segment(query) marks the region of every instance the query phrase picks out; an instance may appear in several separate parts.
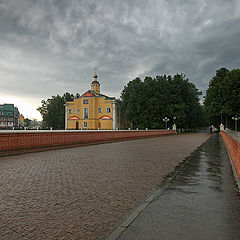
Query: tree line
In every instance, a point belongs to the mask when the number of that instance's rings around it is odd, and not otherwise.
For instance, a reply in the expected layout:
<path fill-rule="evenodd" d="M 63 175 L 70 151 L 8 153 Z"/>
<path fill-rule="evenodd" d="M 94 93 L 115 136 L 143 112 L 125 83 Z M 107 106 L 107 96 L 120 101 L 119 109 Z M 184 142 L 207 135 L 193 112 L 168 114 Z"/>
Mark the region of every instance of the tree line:
<path fill-rule="evenodd" d="M 121 94 L 121 110 L 123 118 L 132 123 L 133 128 L 138 128 L 143 129 L 147 128 L 152 129 L 160 129 L 165 127 L 165 123 L 163 120 L 166 116 L 169 120 L 169 125 L 172 125 L 175 117 L 177 125 L 186 129 L 195 129 L 203 124 L 203 111 L 199 101 L 199 97 L 201 93 L 194 84 L 189 82 L 183 74 L 177 74 L 173 76 L 169 75 L 156 76 L 155 78 L 150 77 L 146 77 L 143 81 L 139 78 L 137 78 L 127 84 L 124 88 Z"/>
<path fill-rule="evenodd" d="M 236 115 L 240 116 L 240 69 L 229 70 L 225 68 L 221 68 L 216 71 L 216 75 L 210 80 L 204 101 L 204 104 L 201 105 L 199 100 L 202 94 L 193 83 L 188 80 L 184 74 L 177 74 L 173 76 L 169 75 L 163 75 L 154 77 L 148 76 L 143 79 L 137 78 L 129 82 L 124 88 L 121 93 L 120 99 L 117 100 L 117 110 L 119 121 L 121 128 L 157 129 L 161 129 L 165 128 L 165 122 L 162 120 L 166 117 L 169 119 L 168 126 L 171 126 L 176 120 L 176 125 L 180 128 L 187 130 L 194 130 L 204 126 L 208 126 L 212 124 L 218 127 L 220 123 L 231 124 L 231 117 Z M 75 95 L 66 92 L 63 96 L 58 95 L 48 99 L 41 101 L 41 106 L 37 109 L 42 116 L 43 120 L 42 128 L 64 129 L 65 117 L 65 108 L 64 104 L 68 101 L 72 101 L 80 96 L 79 94 Z"/>
<path fill-rule="evenodd" d="M 240 69 L 235 69 L 231 70 L 231 71 L 225 68 L 221 68 L 216 71 L 216 75 L 210 80 L 208 90 L 207 88 L 204 104 L 206 113 L 208 117 L 209 122 L 213 125 L 218 126 L 222 123 L 227 127 L 233 127 L 233 123 L 232 118 L 236 116 L 240 117 Z"/>
<path fill-rule="evenodd" d="M 67 92 L 63 94 L 63 96 L 58 95 L 48 99 L 46 100 L 42 100 L 41 103 L 42 105 L 36 109 L 40 112 L 40 113 L 42 117 L 42 124 L 41 128 L 45 129 L 49 129 L 51 127 L 54 129 L 64 129 L 65 127 L 65 108 L 64 104 L 68 101 L 73 101 L 74 99 L 74 95 Z M 78 97 L 79 93 L 75 96 Z"/>

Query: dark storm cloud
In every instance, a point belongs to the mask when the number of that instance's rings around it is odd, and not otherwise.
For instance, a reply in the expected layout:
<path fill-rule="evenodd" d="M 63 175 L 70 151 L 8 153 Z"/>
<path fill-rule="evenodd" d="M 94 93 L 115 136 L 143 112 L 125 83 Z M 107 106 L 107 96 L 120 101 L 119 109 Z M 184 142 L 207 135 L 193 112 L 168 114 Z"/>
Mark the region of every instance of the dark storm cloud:
<path fill-rule="evenodd" d="M 221 0 L 208 0 L 188 1 L 184 0 L 114 1 L 107 0 L 99 1 L 90 0 L 86 1 L 21 1 L 0 1 L 0 70 L 1 92 L 17 96 L 26 95 L 41 99 L 68 91 L 72 93 L 83 92 L 88 89 L 93 75 L 93 70 L 96 66 L 103 93 L 118 97 L 125 84 L 139 75 L 142 79 L 147 75 L 184 73 L 190 81 L 194 82 L 200 90 L 206 90 L 209 81 L 219 67 L 238 68 L 239 64 L 240 49 L 238 45 L 240 34 L 240 0 L 225 1 Z"/>

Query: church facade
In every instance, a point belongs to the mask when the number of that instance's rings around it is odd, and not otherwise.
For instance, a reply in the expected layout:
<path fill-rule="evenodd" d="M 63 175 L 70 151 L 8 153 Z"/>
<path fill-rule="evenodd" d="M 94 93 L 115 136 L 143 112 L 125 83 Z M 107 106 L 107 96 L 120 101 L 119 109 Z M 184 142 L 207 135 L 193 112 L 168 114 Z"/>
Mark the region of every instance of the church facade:
<path fill-rule="evenodd" d="M 71 129 L 94 130 L 116 130 L 116 108 L 115 110 L 116 101 L 115 97 L 109 97 L 100 93 L 100 84 L 97 79 L 97 75 L 95 71 L 94 78 L 91 84 L 91 90 L 89 90 L 83 94 L 79 98 L 75 98 L 74 101 L 67 102 L 65 105 L 65 129 L 71 130 Z"/>

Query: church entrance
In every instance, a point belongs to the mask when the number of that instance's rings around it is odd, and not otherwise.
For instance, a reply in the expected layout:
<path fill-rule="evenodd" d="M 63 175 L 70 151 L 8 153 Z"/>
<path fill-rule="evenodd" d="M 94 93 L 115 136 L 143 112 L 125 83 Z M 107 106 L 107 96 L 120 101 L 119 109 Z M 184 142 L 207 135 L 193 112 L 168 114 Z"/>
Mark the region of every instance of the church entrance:
<path fill-rule="evenodd" d="M 79 129 L 79 122 L 76 122 L 76 129 Z"/>

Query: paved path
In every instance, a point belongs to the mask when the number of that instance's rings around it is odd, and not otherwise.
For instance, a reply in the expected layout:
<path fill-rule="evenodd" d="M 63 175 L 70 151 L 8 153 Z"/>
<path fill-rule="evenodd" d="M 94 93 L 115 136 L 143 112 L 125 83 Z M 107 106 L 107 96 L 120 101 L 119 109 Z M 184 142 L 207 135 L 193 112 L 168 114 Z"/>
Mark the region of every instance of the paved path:
<path fill-rule="evenodd" d="M 44 152 L 25 154 L 0 158 L 0 240 L 20 240 L 24 239 L 41 240 L 53 239 L 57 240 L 86 239 L 104 239 L 122 220 L 126 216 L 141 203 L 162 180 L 164 176 L 173 171 L 176 165 L 182 161 L 208 138 L 209 134 L 184 134 L 178 135 L 105 144 Z"/>
<path fill-rule="evenodd" d="M 240 240 L 240 199 L 237 193 L 235 184 L 233 179 L 232 172 L 226 150 L 219 135 L 214 135 L 191 160 L 190 162 L 172 182 L 166 190 L 141 213 L 138 217 L 117 240 L 174 240 L 178 239 L 185 240 L 191 240 L 195 239 L 204 240 Z"/>

